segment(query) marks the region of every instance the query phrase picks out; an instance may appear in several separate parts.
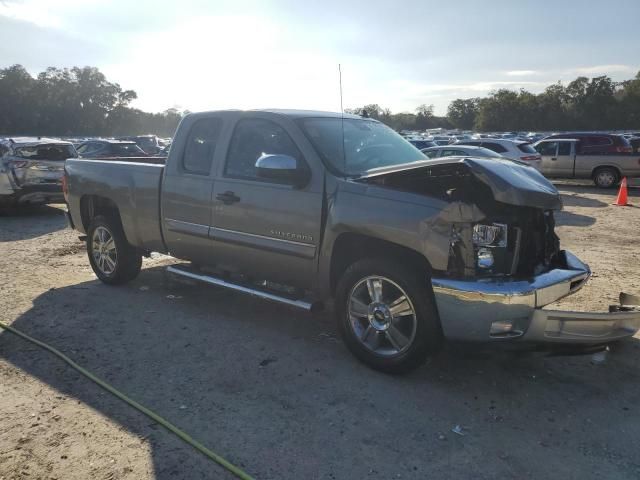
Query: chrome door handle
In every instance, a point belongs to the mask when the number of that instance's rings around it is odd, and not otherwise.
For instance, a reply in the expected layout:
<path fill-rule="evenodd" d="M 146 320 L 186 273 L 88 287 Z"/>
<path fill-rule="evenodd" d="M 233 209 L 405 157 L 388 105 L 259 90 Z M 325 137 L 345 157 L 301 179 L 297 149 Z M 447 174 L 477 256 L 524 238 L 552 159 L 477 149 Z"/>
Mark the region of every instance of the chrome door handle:
<path fill-rule="evenodd" d="M 217 199 L 222 201 L 224 204 L 229 205 L 241 201 L 240 197 L 236 196 L 234 192 L 230 191 L 226 191 L 226 192 L 216 195 Z"/>

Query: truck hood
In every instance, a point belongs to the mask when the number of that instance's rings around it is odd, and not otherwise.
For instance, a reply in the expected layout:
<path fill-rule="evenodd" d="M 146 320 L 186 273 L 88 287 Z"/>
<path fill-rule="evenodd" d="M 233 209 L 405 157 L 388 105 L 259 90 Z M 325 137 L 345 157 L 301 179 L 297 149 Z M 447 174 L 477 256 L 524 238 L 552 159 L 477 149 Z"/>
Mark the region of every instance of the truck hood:
<path fill-rule="evenodd" d="M 453 157 L 437 160 L 427 160 L 369 170 L 355 180 L 365 182 L 382 179 L 387 180 L 397 176 L 406 177 L 407 175 L 430 178 L 439 176 L 444 172 L 452 176 L 452 167 L 456 167 L 453 174 L 469 174 L 489 187 L 496 201 L 511 205 L 533 207 L 548 210 L 560 210 L 562 206 L 561 197 L 555 186 L 534 168 L 520 162 L 508 160 L 499 160 L 483 158 Z"/>

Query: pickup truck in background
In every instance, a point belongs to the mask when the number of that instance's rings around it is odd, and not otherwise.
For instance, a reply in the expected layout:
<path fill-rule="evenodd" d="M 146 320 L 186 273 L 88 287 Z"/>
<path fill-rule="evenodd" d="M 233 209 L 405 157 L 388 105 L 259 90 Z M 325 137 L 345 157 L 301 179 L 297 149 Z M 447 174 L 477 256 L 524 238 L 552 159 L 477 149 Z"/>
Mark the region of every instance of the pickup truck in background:
<path fill-rule="evenodd" d="M 63 202 L 62 183 L 65 159 L 70 158 L 76 158 L 77 154 L 73 144 L 64 141 L 39 137 L 17 137 L 0 140 L 0 206 L 9 206 Z"/>
<path fill-rule="evenodd" d="M 541 308 L 580 289 L 591 275 L 588 266 L 560 247 L 554 228 L 554 212 L 562 208 L 559 192 L 535 169 L 523 164 L 484 158 L 446 158 L 431 160 L 383 123 L 358 116 L 309 111 L 267 110 L 263 111 L 219 111 L 186 115 L 179 125 L 165 165 L 137 161 L 67 160 L 64 186 L 70 225 L 85 234 L 89 261 L 98 278 L 108 284 L 122 284 L 138 276 L 143 256 L 156 250 L 190 262 L 167 267 L 172 273 L 307 310 L 333 304 L 341 334 L 350 351 L 369 366 L 387 372 L 407 371 L 421 364 L 447 340 L 520 344 L 529 347 L 599 349 L 612 341 L 634 335 L 640 327 L 640 315 L 626 295 L 608 313 L 585 313 L 548 310 Z"/>
<path fill-rule="evenodd" d="M 580 154 L 578 147 L 581 139 L 553 139 L 547 138 L 534 143 L 534 148 L 539 152 L 542 158 L 541 173 L 549 178 L 561 178 L 592 179 L 597 187 L 604 188 L 611 188 L 617 186 L 623 177 L 640 177 L 640 155 L 631 153 L 591 154 Z"/>

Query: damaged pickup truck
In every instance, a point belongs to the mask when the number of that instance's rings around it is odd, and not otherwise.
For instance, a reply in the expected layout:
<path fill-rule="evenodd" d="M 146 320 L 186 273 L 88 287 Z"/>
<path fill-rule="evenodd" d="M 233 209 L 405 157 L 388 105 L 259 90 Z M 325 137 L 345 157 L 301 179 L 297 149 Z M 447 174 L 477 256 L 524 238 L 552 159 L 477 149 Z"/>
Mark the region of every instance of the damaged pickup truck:
<path fill-rule="evenodd" d="M 64 187 L 71 225 L 86 236 L 89 261 L 97 276 L 107 284 L 122 284 L 139 275 L 142 256 L 156 250 L 190 262 L 167 267 L 172 273 L 308 310 L 332 301 L 345 344 L 362 362 L 386 372 L 402 372 L 420 365 L 447 340 L 519 344 L 525 346 L 578 346 L 592 350 L 636 333 L 640 327 L 640 310 L 628 304 L 638 302 L 628 295 L 608 313 L 586 313 L 546 310 L 545 306 L 581 288 L 591 275 L 588 266 L 560 247 L 554 228 L 554 212 L 562 208 L 560 196 L 552 184 L 530 166 L 507 160 L 456 157 L 431 160 L 389 128 L 370 118 L 321 112 L 272 110 L 268 111 L 221 111 L 187 115 L 180 123 L 165 166 L 129 159 L 125 161 L 67 160 Z"/>
<path fill-rule="evenodd" d="M 73 143 L 47 138 L 16 137 L 0 140 L 0 207 L 30 204 L 63 202 L 62 185 L 64 161 L 68 158 L 78 158 Z"/>

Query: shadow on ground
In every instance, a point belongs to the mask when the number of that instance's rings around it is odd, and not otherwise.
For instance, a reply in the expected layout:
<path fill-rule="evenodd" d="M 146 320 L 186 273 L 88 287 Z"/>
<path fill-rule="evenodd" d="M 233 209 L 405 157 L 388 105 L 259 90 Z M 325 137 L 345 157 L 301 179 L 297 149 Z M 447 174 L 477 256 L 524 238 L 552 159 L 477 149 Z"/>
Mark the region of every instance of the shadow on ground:
<path fill-rule="evenodd" d="M 595 217 L 575 213 L 564 210 L 555 213 L 556 225 L 561 226 L 566 226 L 587 227 L 593 225 L 596 221 Z"/>
<path fill-rule="evenodd" d="M 36 298 L 31 309 L 14 321 L 13 326 L 58 348 L 102 378 L 183 429 L 198 440 L 261 479 L 314 478 L 340 479 L 387 478 L 636 478 L 639 472 L 640 352 L 637 339 L 624 342 L 604 366 L 591 366 L 588 357 L 547 357 L 501 353 L 486 354 L 445 351 L 428 365 L 406 376 L 396 377 L 376 373 L 356 362 L 337 338 L 333 320 L 327 315 L 314 316 L 211 287 L 179 282 L 157 267 L 144 270 L 136 281 L 124 287 L 108 287 L 95 280 L 47 292 Z M 223 471 L 177 439 L 56 360 L 7 332 L 0 334 L 0 353 L 12 364 L 68 396 L 75 398 L 149 441 L 156 479 L 195 478 L 226 478 Z M 456 424 L 463 428 L 464 437 L 451 432 Z"/>
<path fill-rule="evenodd" d="M 14 241 L 34 238 L 66 228 L 67 224 L 63 211 L 59 208 L 47 205 L 41 205 L 39 206 L 23 206 L 0 210 L 0 242 Z M 27 218 L 29 222 L 25 222 Z"/>

